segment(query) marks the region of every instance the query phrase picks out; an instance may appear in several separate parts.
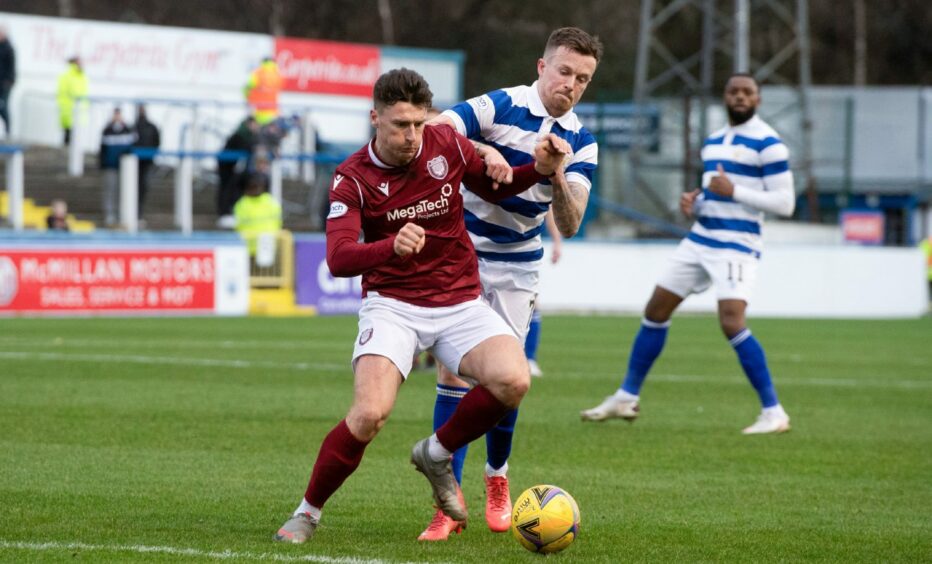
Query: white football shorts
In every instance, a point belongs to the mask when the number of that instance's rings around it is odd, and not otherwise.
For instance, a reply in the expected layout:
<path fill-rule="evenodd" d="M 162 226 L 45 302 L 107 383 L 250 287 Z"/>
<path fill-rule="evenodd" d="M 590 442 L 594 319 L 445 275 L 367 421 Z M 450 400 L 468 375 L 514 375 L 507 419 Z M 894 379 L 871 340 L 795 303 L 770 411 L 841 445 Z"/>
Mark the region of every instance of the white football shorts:
<path fill-rule="evenodd" d="M 537 263 L 522 263 L 491 261 L 480 258 L 478 262 L 483 297 L 495 312 L 499 314 L 511 328 L 523 346 L 527 334 L 531 318 L 539 291 L 539 275 Z"/>
<path fill-rule="evenodd" d="M 439 361 L 456 374 L 463 357 L 476 346 L 487 339 L 499 335 L 516 336 L 500 316 L 493 311 L 481 297 L 454 306 L 436 307 L 419 307 L 392 298 L 370 294 L 363 301 L 359 314 L 359 332 L 356 339 L 353 356 L 353 367 L 359 357 L 368 354 L 383 356 L 391 360 L 399 370 L 404 378 L 410 373 L 414 356 L 429 349 Z"/>
<path fill-rule="evenodd" d="M 683 298 L 693 293 L 700 293 L 713 286 L 718 300 L 735 299 L 749 302 L 759 265 L 759 259 L 749 254 L 729 249 L 715 249 L 694 242 L 683 238 L 672 257 L 667 268 L 656 284 Z"/>

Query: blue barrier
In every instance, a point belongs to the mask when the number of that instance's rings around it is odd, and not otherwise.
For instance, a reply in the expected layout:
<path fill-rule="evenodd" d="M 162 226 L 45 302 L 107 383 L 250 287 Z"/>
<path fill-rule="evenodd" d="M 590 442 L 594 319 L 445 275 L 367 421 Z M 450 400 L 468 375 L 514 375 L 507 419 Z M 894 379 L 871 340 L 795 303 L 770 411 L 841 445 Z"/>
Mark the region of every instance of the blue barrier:
<path fill-rule="evenodd" d="M 603 199 L 592 193 L 590 199 L 591 203 L 602 209 L 609 211 L 630 220 L 650 226 L 662 232 L 678 237 L 683 237 L 688 234 L 688 230 L 677 225 L 638 211 L 630 207 Z"/>

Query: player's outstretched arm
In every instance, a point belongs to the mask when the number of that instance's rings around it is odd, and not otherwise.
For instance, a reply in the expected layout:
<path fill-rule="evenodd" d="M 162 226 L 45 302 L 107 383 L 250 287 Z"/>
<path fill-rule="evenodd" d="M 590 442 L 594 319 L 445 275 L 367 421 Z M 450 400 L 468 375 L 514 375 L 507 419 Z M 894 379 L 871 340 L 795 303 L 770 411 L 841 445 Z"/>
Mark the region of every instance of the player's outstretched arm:
<path fill-rule="evenodd" d="M 492 189 L 497 190 L 500 184 L 510 184 L 513 179 L 513 169 L 506 159 L 502 156 L 500 152 L 493 147 L 482 143 L 471 138 L 470 140 L 473 146 L 486 165 L 486 174 L 493 180 Z M 426 125 L 445 125 L 459 132 L 456 124 L 450 116 L 442 114 L 439 114 L 428 121 Z"/>
<path fill-rule="evenodd" d="M 486 164 L 478 154 L 475 148 L 469 140 L 457 134 L 456 140 L 463 156 L 466 167 L 463 178 L 463 182 L 470 191 L 487 201 L 497 202 L 520 193 L 541 181 L 543 177 L 550 174 L 553 170 L 545 167 L 540 169 L 536 162 L 514 167 L 508 167 L 512 177 L 510 184 L 499 184 L 486 174 Z"/>

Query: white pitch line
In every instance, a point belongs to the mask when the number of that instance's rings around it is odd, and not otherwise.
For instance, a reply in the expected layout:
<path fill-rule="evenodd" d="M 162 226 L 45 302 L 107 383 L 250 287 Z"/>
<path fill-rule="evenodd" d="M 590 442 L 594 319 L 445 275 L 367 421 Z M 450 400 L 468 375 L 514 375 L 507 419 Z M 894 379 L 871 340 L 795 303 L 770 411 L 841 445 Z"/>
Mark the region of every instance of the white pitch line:
<path fill-rule="evenodd" d="M 816 378 L 794 377 L 780 377 L 779 375 L 774 378 L 774 382 L 777 387 L 785 385 L 790 386 L 808 386 L 845 388 L 918 389 L 932 389 L 932 380 L 897 380 L 893 379 L 875 380 L 862 380 L 847 378 Z M 676 382 L 705 383 L 747 385 L 747 380 L 742 376 L 736 375 L 732 377 L 714 377 L 702 375 L 670 374 L 656 374 L 648 376 L 650 381 Z M 589 378 L 593 374 L 575 372 L 573 373 L 563 373 L 567 376 Z"/>
<path fill-rule="evenodd" d="M 154 339 L 129 339 L 121 337 L 117 343 L 122 347 L 160 348 L 158 347 L 187 348 L 259 349 L 265 350 L 269 349 L 296 350 L 309 349 L 322 350 L 350 350 L 352 346 L 342 342 L 305 340 L 287 341 L 202 340 Z M 9 336 L 0 336 L 0 343 L 16 346 L 35 347 L 97 346 L 104 347 L 111 347 L 115 344 L 113 339 L 59 337 L 51 338 L 41 338 Z"/>
<path fill-rule="evenodd" d="M 132 552 L 141 554 L 154 553 L 182 556 L 229 560 L 234 559 L 264 561 L 291 562 L 314 562 L 328 564 L 386 564 L 391 561 L 376 559 L 363 559 L 348 557 L 331 557 L 311 554 L 298 556 L 266 552 L 262 553 L 241 552 L 226 550 L 221 552 L 166 546 L 132 545 L 103 545 L 74 542 L 70 543 L 52 542 L 29 542 L 0 540 L 0 549 L 13 549 L 31 551 L 79 550 L 109 552 Z"/>
<path fill-rule="evenodd" d="M 932 381 L 914 380 L 898 380 L 892 379 L 875 381 L 846 378 L 828 378 L 784 377 L 776 376 L 774 379 L 775 385 L 779 386 L 784 384 L 790 386 L 799 385 L 808 386 L 856 388 L 860 387 L 869 388 L 891 388 L 914 389 L 925 389 L 932 388 Z M 657 380 L 676 382 L 686 381 L 697 382 L 711 382 L 722 383 L 727 381 L 722 378 L 714 378 L 705 376 L 689 375 L 657 374 Z M 743 385 L 747 384 L 746 378 L 740 377 L 733 380 Z"/>
<path fill-rule="evenodd" d="M 296 363 L 231 359 L 217 359 L 166 357 L 138 355 L 127 355 L 64 353 L 47 353 L 20 351 L 0 351 L 0 359 L 25 360 L 55 362 L 65 361 L 74 362 L 86 362 L 128 364 L 198 366 L 253 369 L 257 368 L 280 369 L 335 371 L 350 371 L 350 364 L 296 362 Z"/>

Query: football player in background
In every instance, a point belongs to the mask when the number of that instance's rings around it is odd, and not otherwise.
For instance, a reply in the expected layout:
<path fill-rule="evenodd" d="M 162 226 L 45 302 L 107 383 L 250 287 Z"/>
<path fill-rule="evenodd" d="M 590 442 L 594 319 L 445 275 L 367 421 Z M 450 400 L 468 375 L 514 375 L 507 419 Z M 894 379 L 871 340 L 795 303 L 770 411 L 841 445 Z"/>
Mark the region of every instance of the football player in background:
<path fill-rule="evenodd" d="M 723 93 L 730 124 L 707 137 L 702 152 L 703 168 L 702 188 L 681 195 L 680 207 L 685 215 L 697 218 L 688 236 L 681 241 L 666 271 L 660 278 L 646 306 L 641 327 L 633 343 L 626 375 L 619 389 L 597 406 L 580 412 L 584 421 L 602 421 L 613 417 L 632 421 L 639 416 L 640 390 L 649 370 L 663 348 L 673 313 L 682 301 L 691 294 L 715 287 L 721 329 L 733 348 L 747 377 L 760 399 L 762 410 L 756 422 L 742 430 L 744 434 L 780 433 L 790 429 L 790 419 L 778 400 L 763 349 L 746 325 L 745 312 L 756 276 L 762 249 L 761 228 L 765 212 L 785 216 L 792 215 L 795 205 L 794 183 L 788 162 L 788 151 L 776 131 L 755 114 L 760 102 L 759 86 L 752 76 L 739 73 L 730 77 Z"/>

